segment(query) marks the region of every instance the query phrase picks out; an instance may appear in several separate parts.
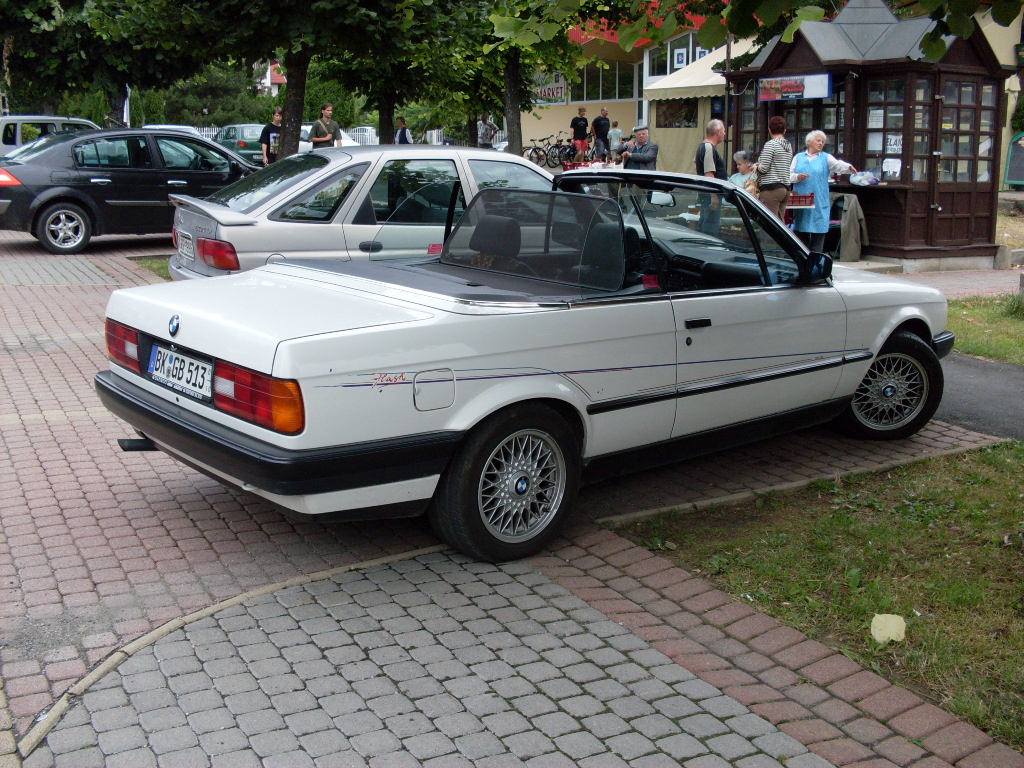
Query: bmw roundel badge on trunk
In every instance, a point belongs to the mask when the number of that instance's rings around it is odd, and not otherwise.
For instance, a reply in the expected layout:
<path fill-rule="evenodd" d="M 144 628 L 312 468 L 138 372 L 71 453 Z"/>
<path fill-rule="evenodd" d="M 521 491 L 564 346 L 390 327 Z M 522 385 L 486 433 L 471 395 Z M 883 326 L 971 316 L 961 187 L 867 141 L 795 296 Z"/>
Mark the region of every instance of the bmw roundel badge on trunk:
<path fill-rule="evenodd" d="M 168 329 L 170 337 L 175 337 L 179 331 L 180 325 L 180 316 L 176 314 L 170 318 L 168 325 Z"/>

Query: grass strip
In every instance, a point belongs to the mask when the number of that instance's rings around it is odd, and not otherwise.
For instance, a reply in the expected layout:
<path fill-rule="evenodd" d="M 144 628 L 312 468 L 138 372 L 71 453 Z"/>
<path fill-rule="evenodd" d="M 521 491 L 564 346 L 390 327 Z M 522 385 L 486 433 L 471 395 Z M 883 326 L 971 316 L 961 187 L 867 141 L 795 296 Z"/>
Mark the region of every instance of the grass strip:
<path fill-rule="evenodd" d="M 760 497 L 756 502 L 698 515 L 671 513 L 627 526 L 619 531 L 638 543 L 663 554 L 766 613 L 843 652 L 871 670 L 935 702 L 1016 749 L 1024 749 L 1024 489 L 1021 484 L 1024 442 L 1010 442 L 973 452 L 943 457 L 880 473 L 854 476 L 834 482 L 818 482 L 801 491 Z M 899 613 L 907 622 L 906 641 L 881 645 L 870 636 L 870 622 L 876 613 Z"/>

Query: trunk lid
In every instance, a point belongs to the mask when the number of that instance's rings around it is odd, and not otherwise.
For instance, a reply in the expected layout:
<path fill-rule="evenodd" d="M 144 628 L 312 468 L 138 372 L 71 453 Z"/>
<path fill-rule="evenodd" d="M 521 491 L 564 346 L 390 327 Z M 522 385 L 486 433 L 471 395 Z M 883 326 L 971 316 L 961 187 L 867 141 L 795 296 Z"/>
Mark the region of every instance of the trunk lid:
<path fill-rule="evenodd" d="M 281 341 L 327 333 L 340 333 L 365 328 L 427 320 L 435 314 L 427 308 L 410 304 L 397 299 L 371 295 L 336 284 L 262 270 L 227 277 L 169 283 L 119 290 L 112 294 L 107 307 L 107 317 L 150 335 L 164 345 L 172 344 L 264 373 L 272 374 L 276 350 Z M 172 338 L 169 329 L 171 319 L 177 316 L 178 333 Z"/>

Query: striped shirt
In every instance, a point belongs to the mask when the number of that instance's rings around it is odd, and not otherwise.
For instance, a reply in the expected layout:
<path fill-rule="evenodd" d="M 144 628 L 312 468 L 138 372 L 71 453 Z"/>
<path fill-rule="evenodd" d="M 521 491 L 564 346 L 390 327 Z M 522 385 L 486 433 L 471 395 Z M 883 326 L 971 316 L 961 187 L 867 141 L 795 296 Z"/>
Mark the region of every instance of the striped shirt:
<path fill-rule="evenodd" d="M 782 184 L 787 186 L 791 185 L 791 173 L 790 169 L 793 157 L 793 150 L 791 144 L 783 137 L 768 140 L 762 148 L 758 163 L 758 183 L 762 188 L 767 184 Z"/>

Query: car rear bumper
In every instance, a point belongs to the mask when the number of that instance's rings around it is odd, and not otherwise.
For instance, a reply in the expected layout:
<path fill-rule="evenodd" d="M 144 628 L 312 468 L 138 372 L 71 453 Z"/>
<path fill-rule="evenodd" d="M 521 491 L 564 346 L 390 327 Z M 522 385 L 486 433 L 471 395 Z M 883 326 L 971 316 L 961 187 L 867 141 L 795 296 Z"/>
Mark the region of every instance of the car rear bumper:
<path fill-rule="evenodd" d="M 309 515 L 428 500 L 439 478 L 462 439 L 462 432 L 444 432 L 313 449 L 293 450 L 262 441 L 194 413 L 141 388 L 110 371 L 102 371 L 95 376 L 95 387 L 103 405 L 169 454 L 208 475 L 257 494 L 287 508 Z"/>
<path fill-rule="evenodd" d="M 209 277 L 209 275 L 202 274 L 186 266 L 179 253 L 176 252 L 171 254 L 168 263 L 168 270 L 173 280 L 188 280 Z M 228 274 L 230 273 L 224 272 L 220 274 Z"/>

